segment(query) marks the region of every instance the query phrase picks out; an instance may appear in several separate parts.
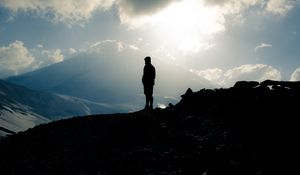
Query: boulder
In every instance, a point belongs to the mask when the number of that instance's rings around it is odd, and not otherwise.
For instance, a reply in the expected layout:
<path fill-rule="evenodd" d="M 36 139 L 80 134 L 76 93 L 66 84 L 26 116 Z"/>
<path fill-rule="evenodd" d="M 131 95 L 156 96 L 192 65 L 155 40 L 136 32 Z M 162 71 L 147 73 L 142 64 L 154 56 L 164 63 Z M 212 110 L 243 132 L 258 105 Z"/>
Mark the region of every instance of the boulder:
<path fill-rule="evenodd" d="M 242 89 L 247 88 L 253 88 L 259 85 L 259 82 L 253 81 L 239 81 L 235 83 L 234 88 L 244 88 Z"/>

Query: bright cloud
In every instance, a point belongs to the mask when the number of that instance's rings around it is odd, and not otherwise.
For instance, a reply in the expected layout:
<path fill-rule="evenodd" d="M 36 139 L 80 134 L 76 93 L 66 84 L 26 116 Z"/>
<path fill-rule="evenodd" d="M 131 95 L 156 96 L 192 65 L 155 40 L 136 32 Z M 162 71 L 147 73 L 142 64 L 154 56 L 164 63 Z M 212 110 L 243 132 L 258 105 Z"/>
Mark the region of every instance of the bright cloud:
<path fill-rule="evenodd" d="M 224 32 L 226 29 L 226 22 L 227 18 L 232 18 L 238 24 L 243 24 L 245 19 L 242 14 L 246 10 L 250 8 L 255 8 L 259 12 L 264 12 L 274 14 L 284 15 L 293 8 L 293 3 L 287 1 L 273 0 L 268 1 L 258 0 L 242 0 L 238 1 L 234 0 L 222 0 L 218 1 L 214 0 L 187 0 L 177 1 L 173 0 L 165 1 L 142 1 L 128 0 L 126 1 L 120 1 L 118 5 L 121 22 L 133 29 L 143 27 L 151 27 L 152 30 L 159 34 L 158 41 L 165 45 L 181 51 L 184 53 L 197 53 L 202 50 L 207 50 L 213 48 L 214 44 L 213 39 L 216 34 Z M 271 46 L 269 45 L 262 45 L 256 49 L 258 49 Z M 256 13 L 260 15 L 265 13 Z"/>
<path fill-rule="evenodd" d="M 290 80 L 291 81 L 300 81 L 300 68 L 297 68 L 292 74 Z"/>
<path fill-rule="evenodd" d="M 273 80 L 281 80 L 281 73 L 276 69 L 271 66 L 260 64 L 250 65 L 252 64 L 247 64 L 224 71 L 221 69 L 216 68 L 214 69 L 210 69 L 199 71 L 194 71 L 197 75 L 202 77 L 218 85 L 228 87 L 233 86 L 236 81 L 242 81 L 240 80 L 251 81 L 258 81 L 260 82 L 268 79 Z"/>
<path fill-rule="evenodd" d="M 60 49 L 49 49 L 42 45 L 43 44 L 39 44 L 34 48 L 30 49 L 31 54 L 34 55 L 35 59 L 34 63 L 31 65 L 33 70 L 45 67 L 45 66 L 49 66 L 49 65 L 61 62 L 65 60 L 65 56 L 66 54 L 68 58 L 73 55 L 77 53 L 77 52 L 75 49 L 71 48 L 65 51 L 63 51 Z"/>
<path fill-rule="evenodd" d="M 60 49 L 56 49 L 53 54 L 53 55 L 50 56 L 50 57 L 53 62 L 53 63 L 57 63 L 63 61 L 64 60 L 64 56 L 62 54 Z"/>
<path fill-rule="evenodd" d="M 213 44 L 208 42 L 212 35 L 221 32 L 225 30 L 224 24 L 226 19 L 218 13 L 219 9 L 215 7 L 211 8 L 203 6 L 203 4 L 198 1 L 192 0 L 187 0 L 179 3 L 175 3 L 170 6 L 164 10 L 151 17 L 150 22 L 158 31 L 164 39 L 170 43 L 166 44 L 175 44 L 178 49 L 188 53 L 192 52 L 196 53 L 202 50 L 206 50 L 210 48 Z"/>
<path fill-rule="evenodd" d="M 294 5 L 295 1 L 287 0 L 271 0 L 267 3 L 266 8 L 267 11 L 275 14 L 284 16 L 285 15 L 293 8 L 293 3 Z"/>
<path fill-rule="evenodd" d="M 163 3 L 165 8 L 152 7 L 151 12 L 153 13 L 139 13 L 139 12 L 127 14 L 127 12 L 122 10 L 122 3 L 119 4 L 120 12 L 120 18 L 122 23 L 128 26 L 132 29 L 141 28 L 150 28 L 152 32 L 159 42 L 168 47 L 182 51 L 185 53 L 196 53 L 202 50 L 206 50 L 211 48 L 215 45 L 206 41 L 211 39 L 213 34 L 221 32 L 225 30 L 224 23 L 225 23 L 225 19 L 223 15 L 219 13 L 219 7 L 205 7 L 201 0 L 185 0 L 183 1 L 165 1 L 170 3 L 169 4 Z M 152 3 L 154 1 L 147 1 L 148 3 Z M 160 2 L 159 0 L 154 2 Z"/>
<path fill-rule="evenodd" d="M 197 75 L 206 79 L 213 82 L 219 82 L 223 79 L 224 75 L 224 74 L 223 70 L 218 68 L 213 68 L 215 69 L 208 69 L 199 71 L 191 70 L 191 72 L 193 72 L 197 74 Z"/>
<path fill-rule="evenodd" d="M 22 12 L 30 12 L 36 15 L 50 20 L 53 22 L 63 22 L 69 25 L 76 24 L 80 24 L 89 20 L 97 10 L 108 10 L 115 6 L 118 10 L 118 13 L 121 23 L 127 27 L 132 29 L 141 28 L 150 28 L 154 36 L 157 35 L 158 42 L 171 48 L 179 50 L 184 53 L 193 54 L 203 50 L 207 50 L 213 48 L 215 44 L 213 40 L 215 35 L 226 30 L 226 22 L 227 18 L 232 18 L 238 23 L 242 24 L 244 20 L 243 15 L 243 11 L 250 8 L 254 8 L 260 11 L 276 14 L 283 15 L 287 14 L 294 6 L 296 2 L 289 0 L 271 0 L 267 1 L 263 0 L 197 0 L 157 0 L 153 1 L 145 0 L 90 0 L 86 1 L 82 0 L 46 0 L 28 0 L 24 1 L 16 0 L 1 0 L 0 5 L 9 9 L 15 14 Z"/>
<path fill-rule="evenodd" d="M 6 46 L 0 47 L 0 78 L 4 78 L 10 76 L 24 73 L 56 63 L 60 62 L 64 60 L 64 55 L 60 49 L 52 49 L 48 50 L 41 44 L 36 45 L 36 47 L 31 49 L 26 48 L 23 42 L 18 40 Z"/>
<path fill-rule="evenodd" d="M 264 43 L 259 44 L 261 45 L 256 46 L 254 50 L 256 51 L 254 52 L 258 52 L 258 50 L 265 48 L 272 47 L 272 44 Z"/>
<path fill-rule="evenodd" d="M 217 9 L 217 15 L 222 18 L 224 18 L 224 15 L 231 14 L 238 14 L 242 11 L 252 6 L 258 6 L 265 3 L 263 0 L 238 0 L 240 1 L 232 0 L 160 0 L 152 1 L 140 0 L 142 1 L 134 0 L 119 0 L 118 6 L 119 8 L 120 18 L 122 23 L 126 23 L 130 25 L 135 27 L 147 23 L 152 16 L 162 13 L 167 13 L 163 11 L 170 11 L 170 7 L 172 9 L 171 16 L 170 20 L 176 20 L 179 12 L 181 17 L 187 20 L 192 20 L 190 15 L 189 18 L 184 18 L 187 17 L 183 13 L 192 13 L 197 16 L 202 15 L 206 16 L 206 12 L 202 13 L 203 9 L 205 11 L 208 9 Z M 203 16 L 202 18 L 198 19 L 198 23 L 203 25 L 202 20 Z M 283 3 L 277 6 L 286 5 Z M 175 7 L 177 6 L 181 6 L 181 8 Z M 210 20 L 214 22 L 214 18 Z M 189 8 L 188 11 L 184 9 Z M 178 8 L 175 11 L 174 8 Z"/>
<path fill-rule="evenodd" d="M 35 61 L 35 65 L 34 67 L 35 69 L 40 68 L 56 63 L 58 63 L 64 60 L 64 56 L 61 50 L 59 49 L 49 49 L 49 50 L 43 47 L 44 48 L 31 49 L 32 54 L 35 55 L 36 59 Z"/>
<path fill-rule="evenodd" d="M 268 12 L 273 14 L 282 15 L 286 15 L 294 6 L 297 2 L 293 0 L 266 0 L 268 1 L 262 0 L 238 0 L 240 1 L 234 0 L 204 0 L 204 2 L 208 5 L 215 5 L 222 6 L 226 8 L 231 12 L 233 12 L 237 13 L 244 9 L 254 6 L 256 6 L 262 11 Z"/>
<path fill-rule="evenodd" d="M 113 53 L 120 52 L 125 49 L 124 48 L 125 46 L 123 42 L 114 40 L 105 40 L 101 41 L 94 43 L 90 45 L 87 51 L 90 52 L 103 53 L 107 52 L 108 53 Z"/>
<path fill-rule="evenodd" d="M 0 78 L 4 78 L 15 75 L 24 73 L 38 69 L 57 63 L 61 62 L 65 60 L 65 55 L 71 59 L 75 54 L 90 53 L 100 54 L 106 58 L 115 58 L 116 54 L 121 53 L 126 55 L 125 51 L 135 51 L 131 53 L 139 54 L 140 57 L 142 53 L 139 53 L 139 49 L 136 45 L 130 44 L 126 44 L 121 41 L 113 40 L 104 40 L 99 42 L 94 43 L 81 50 L 77 50 L 73 48 L 70 48 L 64 51 L 60 49 L 51 49 L 45 48 L 42 44 L 38 44 L 33 48 L 29 49 L 25 47 L 24 43 L 21 41 L 16 41 L 12 43 L 7 46 L 0 47 Z"/>
<path fill-rule="evenodd" d="M 285 15 L 292 9 L 296 2 L 291 0 L 271 0 L 267 1 L 261 0 L 238 0 L 240 1 L 232 0 L 157 0 L 153 1 L 145 0 L 86 0 L 88 1 L 80 0 L 46 0 L 48 1 L 40 0 L 1 0 L 0 5 L 9 9 L 14 13 L 23 12 L 34 12 L 38 15 L 49 19 L 54 22 L 65 22 L 69 24 L 72 24 L 85 21 L 90 19 L 95 11 L 100 9 L 105 10 L 109 10 L 114 4 L 118 9 L 120 18 L 122 23 L 133 25 L 143 24 L 140 20 L 144 20 L 153 15 L 160 13 L 175 3 L 184 4 L 192 2 L 196 5 L 194 8 L 200 8 L 199 11 L 204 7 L 211 6 L 208 8 L 219 8 L 219 15 L 221 16 L 234 13 L 239 15 L 241 11 L 250 7 L 255 6 L 259 8 L 263 11 L 269 12 L 274 14 Z M 200 24 L 202 20 L 198 20 Z"/>
<path fill-rule="evenodd" d="M 253 80 L 254 81 L 263 81 L 268 79 L 275 80 L 281 80 L 281 73 L 276 69 L 271 66 L 266 65 L 262 64 L 250 65 L 252 64 L 246 64 L 248 65 L 243 65 L 239 67 L 234 68 L 225 72 L 224 75 L 224 84 L 231 84 L 231 85 L 237 81 L 241 80 L 245 80 L 249 81 Z"/>
<path fill-rule="evenodd" d="M 77 52 L 77 50 L 73 48 L 69 48 L 68 50 L 68 54 L 71 55 L 78 53 Z"/>
<path fill-rule="evenodd" d="M 21 41 L 16 41 L 6 46 L 0 47 L 0 78 L 2 78 L 22 73 L 29 69 L 32 64 L 35 60 L 33 56 L 24 45 L 25 44 Z"/>

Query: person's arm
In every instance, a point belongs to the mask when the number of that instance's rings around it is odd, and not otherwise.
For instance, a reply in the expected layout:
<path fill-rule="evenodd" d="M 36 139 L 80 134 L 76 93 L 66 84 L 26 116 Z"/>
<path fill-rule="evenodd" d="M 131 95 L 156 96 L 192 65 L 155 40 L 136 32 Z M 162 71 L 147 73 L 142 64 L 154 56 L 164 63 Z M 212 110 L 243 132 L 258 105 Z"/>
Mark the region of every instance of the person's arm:
<path fill-rule="evenodd" d="M 144 81 L 145 71 L 145 67 L 144 67 L 143 71 L 142 82 L 144 86 L 144 82 L 145 80 Z"/>
<path fill-rule="evenodd" d="M 156 72 L 154 65 L 153 68 L 153 86 L 155 84 Z"/>

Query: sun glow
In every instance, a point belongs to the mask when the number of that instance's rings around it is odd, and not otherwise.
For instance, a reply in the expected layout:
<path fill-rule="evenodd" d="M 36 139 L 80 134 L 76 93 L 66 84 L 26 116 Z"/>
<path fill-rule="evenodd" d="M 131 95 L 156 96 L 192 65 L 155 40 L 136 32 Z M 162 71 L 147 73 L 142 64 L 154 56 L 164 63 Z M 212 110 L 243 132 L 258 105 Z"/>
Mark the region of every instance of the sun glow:
<path fill-rule="evenodd" d="M 225 20 L 217 7 L 205 7 L 200 0 L 185 0 L 171 5 L 164 10 L 152 16 L 148 20 L 154 27 L 158 33 L 159 39 L 162 39 L 164 44 L 169 45 L 174 45 L 179 49 L 187 53 L 194 52 L 211 48 L 213 45 L 207 41 L 212 38 L 212 34 L 214 34 L 225 30 L 224 25 Z"/>

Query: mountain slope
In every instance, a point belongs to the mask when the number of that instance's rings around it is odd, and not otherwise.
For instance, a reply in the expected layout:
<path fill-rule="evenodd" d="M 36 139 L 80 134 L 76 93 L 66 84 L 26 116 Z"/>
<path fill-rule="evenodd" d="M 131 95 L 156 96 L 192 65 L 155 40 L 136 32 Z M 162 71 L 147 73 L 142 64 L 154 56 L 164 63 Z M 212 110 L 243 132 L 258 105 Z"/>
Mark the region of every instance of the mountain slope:
<path fill-rule="evenodd" d="M 259 174 L 299 174 L 300 170 L 297 165 L 300 134 L 297 120 L 299 112 L 297 108 L 300 95 L 300 83 L 278 82 L 267 81 L 262 83 L 252 82 L 238 82 L 233 88 L 212 90 L 206 89 L 196 92 L 189 90 L 182 96 L 182 100 L 176 105 L 164 110 L 160 109 L 124 114 L 100 115 L 81 117 L 58 121 L 36 127 L 25 132 L 8 137 L 0 142 L 0 172 L 6 174 L 220 174 L 224 175 Z"/>
<path fill-rule="evenodd" d="M 52 121 L 38 114 L 34 113 L 24 106 L 19 104 L 17 105 L 13 105 L 14 107 L 13 109 L 7 106 L 11 106 L 11 104 L 6 106 L 1 106 L 0 115 L 0 138 L 16 132 L 23 131 L 29 128 L 31 128 L 37 125 L 44 123 L 45 123 Z"/>
<path fill-rule="evenodd" d="M 76 115 L 87 115 L 95 113 L 105 113 L 122 112 L 122 106 L 117 106 L 113 107 L 105 104 L 97 103 L 72 97 L 59 95 L 38 91 L 34 91 L 21 86 L 16 85 L 0 80 L 0 127 L 1 127 L 14 132 L 22 131 L 39 124 Z M 1 130 L 2 136 L 6 135 L 4 130 Z"/>
<path fill-rule="evenodd" d="M 112 104 L 125 104 L 129 106 L 127 111 L 137 110 L 143 107 L 144 102 L 143 89 L 141 81 L 144 62 L 143 57 L 138 58 L 134 55 L 115 54 L 114 57 L 106 57 L 92 53 L 87 54 L 80 54 L 63 62 L 26 74 L 14 77 L 8 78 L 8 81 L 25 86 L 32 89 L 46 91 L 73 96 L 98 102 Z M 155 59 L 152 61 L 156 68 L 157 73 L 156 84 L 154 88 L 154 95 L 155 93 L 157 103 L 164 103 L 169 102 L 170 99 L 178 97 L 180 93 L 189 87 L 207 88 L 212 86 L 208 81 L 201 78 L 172 64 L 168 64 L 162 61 Z M 172 97 L 166 100 L 165 97 Z M 177 102 L 175 99 L 171 102 Z"/>

